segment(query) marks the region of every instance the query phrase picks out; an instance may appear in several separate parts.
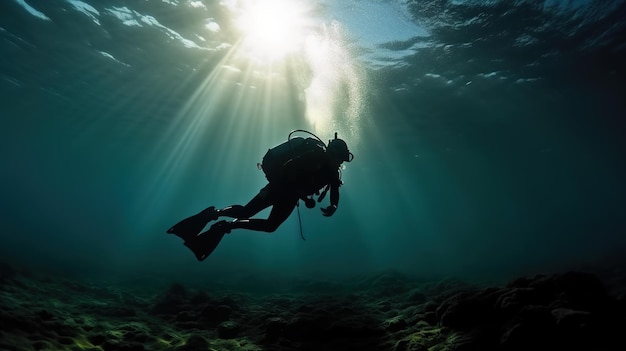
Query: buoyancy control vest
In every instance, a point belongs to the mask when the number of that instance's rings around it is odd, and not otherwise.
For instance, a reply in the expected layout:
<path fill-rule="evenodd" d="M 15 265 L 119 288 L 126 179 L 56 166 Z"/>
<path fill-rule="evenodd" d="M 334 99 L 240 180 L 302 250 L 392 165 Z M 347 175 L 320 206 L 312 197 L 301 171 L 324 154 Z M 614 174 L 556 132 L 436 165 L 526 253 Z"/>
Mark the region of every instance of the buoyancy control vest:
<path fill-rule="evenodd" d="M 309 137 L 305 138 L 299 137 L 294 137 L 268 150 L 264 156 L 258 167 L 263 170 L 269 182 L 290 182 L 296 180 L 300 176 L 314 171 L 320 166 L 318 161 L 324 158 L 326 146 L 323 142 L 317 139 Z"/>

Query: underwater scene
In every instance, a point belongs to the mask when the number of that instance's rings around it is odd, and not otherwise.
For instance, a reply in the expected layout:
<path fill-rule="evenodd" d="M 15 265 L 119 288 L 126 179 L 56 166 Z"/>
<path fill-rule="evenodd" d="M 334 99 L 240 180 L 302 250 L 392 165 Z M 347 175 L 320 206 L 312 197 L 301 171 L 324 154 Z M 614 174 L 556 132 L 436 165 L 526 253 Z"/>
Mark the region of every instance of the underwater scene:
<path fill-rule="evenodd" d="M 387 350 L 398 351 L 626 350 L 626 17 L 625 0 L 0 0 L 0 228 L 0 350 L 135 351 Z"/>

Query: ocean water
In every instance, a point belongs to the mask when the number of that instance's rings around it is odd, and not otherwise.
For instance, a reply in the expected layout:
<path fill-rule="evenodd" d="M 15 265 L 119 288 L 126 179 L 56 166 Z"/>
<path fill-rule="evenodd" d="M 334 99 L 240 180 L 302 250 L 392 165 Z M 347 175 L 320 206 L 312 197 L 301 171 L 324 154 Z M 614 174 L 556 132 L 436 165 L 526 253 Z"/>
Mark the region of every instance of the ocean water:
<path fill-rule="evenodd" d="M 626 2 L 622 0 L 109 0 L 0 0 L 0 351 L 146 351 L 431 350 L 626 350 L 621 336 L 626 328 L 626 161 Z M 339 210 L 330 218 L 319 211 L 329 198 L 311 210 L 301 205 L 274 233 L 232 230 L 206 260 L 199 262 L 178 237 L 165 232 L 177 222 L 210 206 L 246 204 L 267 182 L 257 165 L 268 149 L 287 140 L 290 131 L 308 130 L 326 142 L 336 135 L 346 141 L 355 159 L 343 166 Z"/>
<path fill-rule="evenodd" d="M 163 279 L 200 282 L 248 277 L 346 277 L 391 270 L 419 276 L 452 276 L 464 279 L 511 278 L 519 275 L 574 268 L 618 254 L 626 248 L 626 119 L 625 56 L 626 5 L 624 1 L 400 1 L 350 0 L 239 1 L 7 0 L 0 1 L 0 123 L 2 261 L 78 276 Z M 199 263 L 178 237 L 164 233 L 174 223 L 207 207 L 247 203 L 267 182 L 256 166 L 268 149 L 286 140 L 290 130 L 305 129 L 328 141 L 337 132 L 356 157 L 344 165 L 339 210 L 328 219 L 316 209 L 300 208 L 303 241 L 296 210 L 274 234 L 234 230 L 205 261 Z"/>

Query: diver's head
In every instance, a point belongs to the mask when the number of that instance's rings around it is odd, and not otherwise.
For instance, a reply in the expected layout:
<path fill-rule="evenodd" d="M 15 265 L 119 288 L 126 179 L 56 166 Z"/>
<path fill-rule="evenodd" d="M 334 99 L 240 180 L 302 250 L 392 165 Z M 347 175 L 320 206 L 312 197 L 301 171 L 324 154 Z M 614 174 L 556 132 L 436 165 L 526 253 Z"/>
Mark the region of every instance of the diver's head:
<path fill-rule="evenodd" d="M 330 141 L 327 147 L 327 151 L 331 156 L 335 160 L 339 163 L 346 162 L 351 162 L 355 156 L 351 153 L 348 149 L 346 142 L 341 139 L 337 139 L 337 133 L 335 133 L 335 139 Z"/>

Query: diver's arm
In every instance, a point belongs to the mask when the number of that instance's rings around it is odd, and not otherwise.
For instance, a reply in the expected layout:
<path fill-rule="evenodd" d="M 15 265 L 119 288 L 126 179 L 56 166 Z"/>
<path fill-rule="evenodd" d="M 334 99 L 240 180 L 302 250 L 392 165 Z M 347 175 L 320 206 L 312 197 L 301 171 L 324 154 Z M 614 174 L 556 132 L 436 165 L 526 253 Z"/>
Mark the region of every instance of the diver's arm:
<path fill-rule="evenodd" d="M 339 200 L 340 196 L 339 191 L 339 185 L 335 184 L 332 184 L 330 188 L 330 205 L 336 208 L 338 207 Z"/>
<path fill-rule="evenodd" d="M 328 217 L 333 215 L 337 209 L 339 201 L 340 196 L 339 193 L 339 187 L 341 183 L 342 182 L 338 179 L 337 178 L 337 182 L 334 182 L 329 185 L 330 187 L 330 206 L 329 206 L 325 208 L 321 208 L 321 210 L 324 216 Z"/>

